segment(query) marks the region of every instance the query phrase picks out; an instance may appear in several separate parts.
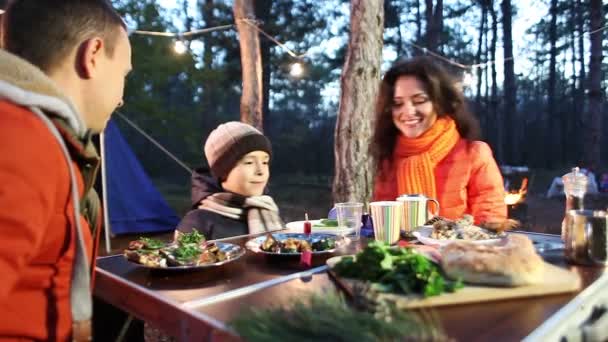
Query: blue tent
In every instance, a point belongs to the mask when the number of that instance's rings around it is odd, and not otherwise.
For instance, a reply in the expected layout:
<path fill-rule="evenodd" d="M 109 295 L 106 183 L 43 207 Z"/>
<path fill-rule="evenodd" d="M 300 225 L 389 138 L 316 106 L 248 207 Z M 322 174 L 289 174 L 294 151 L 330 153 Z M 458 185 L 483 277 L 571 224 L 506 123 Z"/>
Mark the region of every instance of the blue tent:
<path fill-rule="evenodd" d="M 174 229 L 179 219 L 150 180 L 130 147 L 122 136 L 116 123 L 111 120 L 104 131 L 106 182 L 107 202 L 111 232 L 115 234 L 168 231 Z"/>

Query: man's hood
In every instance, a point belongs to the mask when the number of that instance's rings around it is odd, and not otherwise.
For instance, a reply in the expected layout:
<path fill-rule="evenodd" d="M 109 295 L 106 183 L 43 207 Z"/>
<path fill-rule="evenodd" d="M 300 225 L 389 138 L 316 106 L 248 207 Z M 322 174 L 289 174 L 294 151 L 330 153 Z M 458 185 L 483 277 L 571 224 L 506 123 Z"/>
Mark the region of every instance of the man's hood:
<path fill-rule="evenodd" d="M 83 119 L 77 111 L 72 103 L 62 92 L 53 80 L 52 80 L 38 68 L 30 63 L 0 48 L 0 99 L 5 99 L 19 105 L 26 107 L 36 107 L 47 113 L 55 115 L 65 120 L 68 124 L 76 133 L 79 137 L 83 137 L 87 130 L 86 126 Z"/>

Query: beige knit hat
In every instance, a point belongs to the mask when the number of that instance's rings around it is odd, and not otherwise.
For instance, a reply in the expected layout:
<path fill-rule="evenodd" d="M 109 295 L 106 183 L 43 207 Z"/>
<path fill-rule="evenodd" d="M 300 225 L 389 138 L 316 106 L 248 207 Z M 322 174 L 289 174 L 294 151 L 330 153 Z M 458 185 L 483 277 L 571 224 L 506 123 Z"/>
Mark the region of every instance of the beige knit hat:
<path fill-rule="evenodd" d="M 234 121 L 221 124 L 209 134 L 204 147 L 204 152 L 213 175 L 224 181 L 232 169 L 243 156 L 253 151 L 264 151 L 271 155 L 271 145 L 269 140 L 258 130 L 252 126 L 241 122 Z"/>

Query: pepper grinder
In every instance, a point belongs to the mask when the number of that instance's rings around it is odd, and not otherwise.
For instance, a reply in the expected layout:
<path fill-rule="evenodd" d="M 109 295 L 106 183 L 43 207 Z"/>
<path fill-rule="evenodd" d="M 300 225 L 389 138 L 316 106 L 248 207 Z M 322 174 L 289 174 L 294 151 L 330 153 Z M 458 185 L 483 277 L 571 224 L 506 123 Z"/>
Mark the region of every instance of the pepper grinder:
<path fill-rule="evenodd" d="M 583 210 L 584 206 L 583 202 L 587 187 L 588 180 L 587 176 L 580 171 L 579 167 L 574 167 L 571 173 L 568 173 L 562 176 L 562 180 L 564 185 L 564 192 L 566 196 L 566 202 L 565 213 L 567 214 L 569 210 Z M 562 222 L 562 229 L 561 234 L 562 240 L 566 240 L 565 218 Z"/>

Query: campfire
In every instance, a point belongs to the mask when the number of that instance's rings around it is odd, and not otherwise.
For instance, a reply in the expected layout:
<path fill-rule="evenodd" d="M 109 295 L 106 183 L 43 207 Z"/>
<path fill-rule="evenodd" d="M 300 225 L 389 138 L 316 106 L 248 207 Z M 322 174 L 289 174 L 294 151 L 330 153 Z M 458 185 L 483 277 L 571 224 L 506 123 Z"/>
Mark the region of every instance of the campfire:
<path fill-rule="evenodd" d="M 521 185 L 519 189 L 514 191 L 506 191 L 504 201 L 507 206 L 508 210 L 508 217 L 524 222 L 527 220 L 527 206 L 525 202 L 524 204 L 526 193 L 527 195 L 528 177 L 523 177 Z"/>
<path fill-rule="evenodd" d="M 505 193 L 505 197 L 504 201 L 508 206 L 512 206 L 517 204 L 523 201 L 527 192 L 528 178 L 523 178 L 521 186 L 519 190 L 514 191 Z"/>

